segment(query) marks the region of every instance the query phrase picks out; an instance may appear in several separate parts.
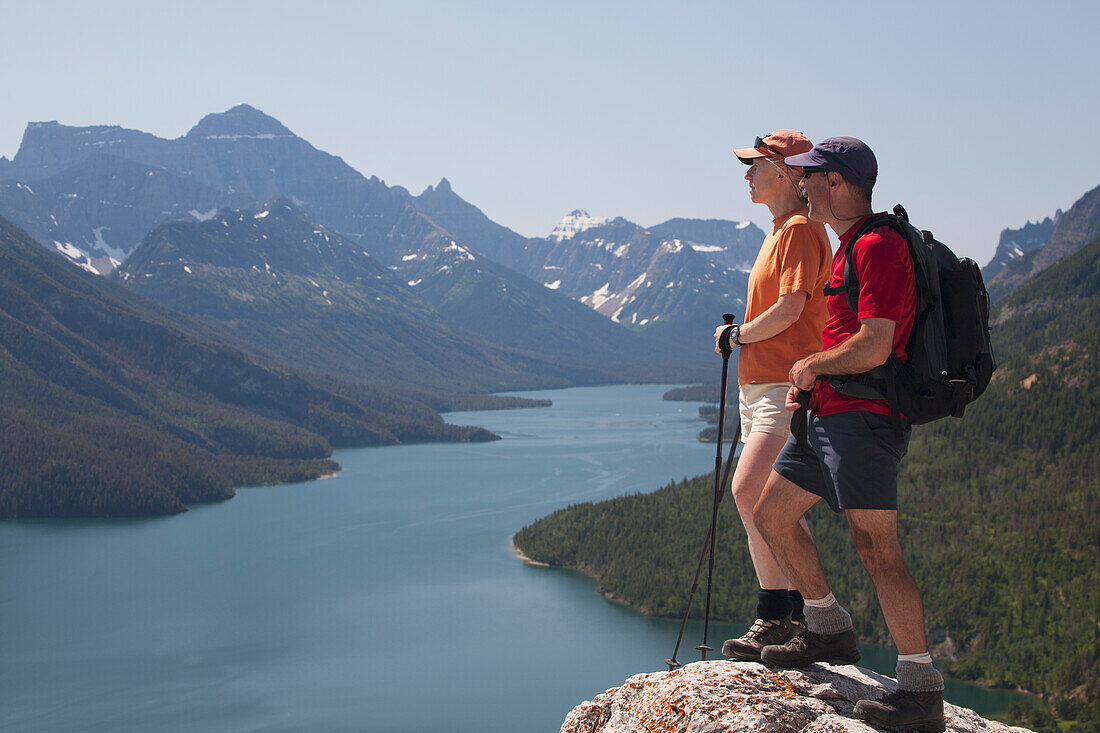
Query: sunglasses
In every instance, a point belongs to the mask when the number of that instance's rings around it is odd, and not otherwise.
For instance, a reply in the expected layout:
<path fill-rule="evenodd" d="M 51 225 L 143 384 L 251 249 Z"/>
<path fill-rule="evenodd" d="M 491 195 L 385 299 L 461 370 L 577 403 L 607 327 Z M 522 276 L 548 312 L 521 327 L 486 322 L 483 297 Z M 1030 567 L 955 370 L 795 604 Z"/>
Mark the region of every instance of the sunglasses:
<path fill-rule="evenodd" d="M 765 142 L 759 135 L 755 140 L 754 147 L 755 149 L 769 152 L 780 157 L 784 157 L 786 156 L 774 147 Z"/>
<path fill-rule="evenodd" d="M 802 168 L 802 175 L 804 178 L 816 173 L 823 173 L 828 172 L 826 168 L 819 166 L 808 166 Z"/>

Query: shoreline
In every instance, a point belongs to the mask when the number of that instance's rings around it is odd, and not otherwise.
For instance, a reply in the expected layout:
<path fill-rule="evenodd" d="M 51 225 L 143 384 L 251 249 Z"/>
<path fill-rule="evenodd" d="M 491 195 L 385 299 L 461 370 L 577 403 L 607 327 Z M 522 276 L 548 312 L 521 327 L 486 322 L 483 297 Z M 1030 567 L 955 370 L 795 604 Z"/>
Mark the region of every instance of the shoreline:
<path fill-rule="evenodd" d="M 511 550 L 514 556 L 526 564 L 537 567 L 551 567 L 550 564 L 533 560 L 526 556 L 515 544 L 513 535 L 509 540 Z"/>
<path fill-rule="evenodd" d="M 968 685 L 987 690 L 1009 692 L 1036 698 L 1043 698 L 1038 693 L 1019 687 L 999 687 L 986 680 L 969 679 L 945 675 L 943 677 L 957 684 Z M 625 608 L 643 617 L 675 621 L 680 617 L 657 615 L 627 599 L 616 596 L 606 591 L 597 590 L 595 594 L 608 602 Z M 515 546 L 514 537 L 511 543 L 513 553 L 527 564 L 544 567 L 554 567 L 579 574 L 598 583 L 600 579 L 597 573 L 590 569 L 568 566 L 555 566 L 528 558 Z M 872 647 L 885 648 L 890 646 L 859 638 L 859 644 Z M 732 624 L 737 622 L 732 620 L 711 618 L 711 622 Z"/>

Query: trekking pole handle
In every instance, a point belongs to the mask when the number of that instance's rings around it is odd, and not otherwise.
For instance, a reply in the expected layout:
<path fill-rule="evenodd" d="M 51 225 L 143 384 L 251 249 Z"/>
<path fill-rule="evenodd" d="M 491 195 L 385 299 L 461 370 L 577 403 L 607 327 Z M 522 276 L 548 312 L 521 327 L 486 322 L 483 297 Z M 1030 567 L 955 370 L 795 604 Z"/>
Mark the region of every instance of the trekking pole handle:
<path fill-rule="evenodd" d="M 723 356 L 728 357 L 732 352 L 733 348 L 729 338 L 732 327 L 734 323 L 735 315 L 731 313 L 725 313 L 722 317 L 726 327 L 722 332 L 718 341 L 718 346 Z"/>

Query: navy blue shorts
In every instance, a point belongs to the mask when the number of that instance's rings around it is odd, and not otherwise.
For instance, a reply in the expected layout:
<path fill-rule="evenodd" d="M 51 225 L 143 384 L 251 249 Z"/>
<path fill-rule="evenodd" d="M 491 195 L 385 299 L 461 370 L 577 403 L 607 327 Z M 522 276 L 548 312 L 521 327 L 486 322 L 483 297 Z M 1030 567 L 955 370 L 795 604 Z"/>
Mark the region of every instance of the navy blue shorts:
<path fill-rule="evenodd" d="M 902 444 L 896 444 L 892 417 L 864 411 L 848 411 L 820 417 L 809 414 L 806 445 L 801 458 L 797 458 L 795 438 L 790 436 L 773 465 L 776 472 L 799 487 L 824 499 L 835 512 L 851 509 L 874 509 L 897 510 L 897 486 L 898 464 L 907 451 L 911 430 L 906 424 Z"/>

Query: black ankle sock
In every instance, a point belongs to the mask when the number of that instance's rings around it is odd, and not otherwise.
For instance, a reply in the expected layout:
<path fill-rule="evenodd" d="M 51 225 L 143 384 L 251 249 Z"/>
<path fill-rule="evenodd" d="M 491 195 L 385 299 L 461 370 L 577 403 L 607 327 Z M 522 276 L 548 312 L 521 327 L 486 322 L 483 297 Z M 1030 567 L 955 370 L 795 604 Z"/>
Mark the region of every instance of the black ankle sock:
<path fill-rule="evenodd" d="M 758 592 L 757 618 L 768 620 L 777 620 L 785 618 L 791 615 L 792 605 L 787 589 L 765 589 Z"/>
<path fill-rule="evenodd" d="M 804 604 L 804 600 L 799 591 L 789 588 L 787 592 L 792 604 L 791 618 L 796 621 L 805 619 Z"/>

